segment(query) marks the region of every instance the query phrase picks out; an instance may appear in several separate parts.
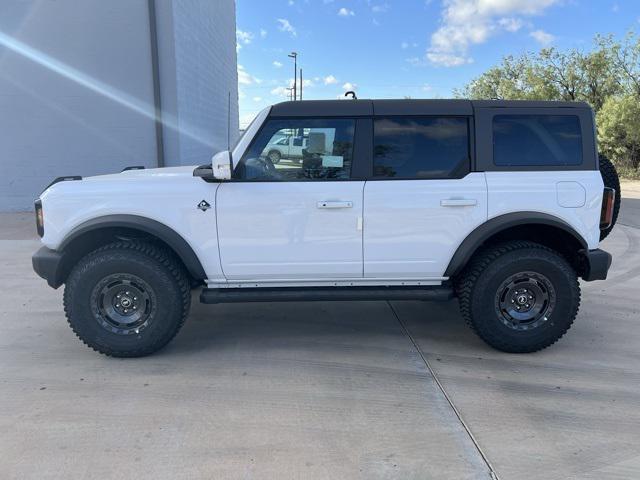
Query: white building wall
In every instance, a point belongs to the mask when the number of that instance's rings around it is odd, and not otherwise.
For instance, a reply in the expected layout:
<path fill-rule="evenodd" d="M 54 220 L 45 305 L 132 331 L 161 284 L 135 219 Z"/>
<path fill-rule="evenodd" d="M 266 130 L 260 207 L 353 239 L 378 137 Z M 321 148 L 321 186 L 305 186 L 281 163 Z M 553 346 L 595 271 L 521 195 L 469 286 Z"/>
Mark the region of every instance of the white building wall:
<path fill-rule="evenodd" d="M 0 5 L 0 211 L 30 210 L 39 192 L 55 177 L 65 175 L 91 175 L 116 172 L 129 165 L 155 166 L 157 161 L 155 129 L 153 118 L 153 84 L 147 0 L 59 0 L 55 1 L 1 0 Z M 166 165 L 205 163 L 215 151 L 227 147 L 227 92 L 231 92 L 231 120 L 232 142 L 238 128 L 235 41 L 235 4 L 233 0 L 157 0 L 161 97 L 164 111 L 164 153 Z"/>
<path fill-rule="evenodd" d="M 179 155 L 181 164 L 203 164 L 210 159 L 211 153 L 226 149 L 228 141 L 233 142 L 239 130 L 236 49 L 235 3 L 231 1 L 182 0 L 173 2 L 173 12 L 175 35 L 175 49 L 178 120 L 181 129 Z M 229 123 L 231 135 L 227 138 Z"/>

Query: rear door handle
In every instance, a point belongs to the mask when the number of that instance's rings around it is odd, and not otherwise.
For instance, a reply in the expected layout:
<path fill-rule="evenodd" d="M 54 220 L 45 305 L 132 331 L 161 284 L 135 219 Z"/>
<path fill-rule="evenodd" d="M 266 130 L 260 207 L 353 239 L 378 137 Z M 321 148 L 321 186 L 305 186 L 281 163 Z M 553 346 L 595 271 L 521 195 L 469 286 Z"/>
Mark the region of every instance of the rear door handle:
<path fill-rule="evenodd" d="M 450 199 L 444 199 L 440 201 L 440 205 L 446 207 L 456 207 L 473 206 L 477 205 L 477 199 L 458 199 L 452 198 Z"/>
<path fill-rule="evenodd" d="M 353 201 L 318 201 L 317 204 L 317 208 L 322 209 L 332 209 L 349 208 L 353 208 Z"/>

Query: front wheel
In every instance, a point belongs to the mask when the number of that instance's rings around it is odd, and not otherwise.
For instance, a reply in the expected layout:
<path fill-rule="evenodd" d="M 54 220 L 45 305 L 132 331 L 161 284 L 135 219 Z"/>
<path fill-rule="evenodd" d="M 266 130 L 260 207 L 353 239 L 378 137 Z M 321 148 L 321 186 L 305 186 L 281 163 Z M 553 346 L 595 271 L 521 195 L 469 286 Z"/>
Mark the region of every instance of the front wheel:
<path fill-rule="evenodd" d="M 268 153 L 268 157 L 272 164 L 274 164 L 274 165 L 279 163 L 281 159 L 281 153 L 277 150 L 273 150 Z"/>
<path fill-rule="evenodd" d="M 514 241 L 491 247 L 477 254 L 458 279 L 457 288 L 462 316 L 478 335 L 489 345 L 499 350 L 512 353 L 525 353 L 537 351 L 550 346 L 563 336 L 571 326 L 578 312 L 580 300 L 580 290 L 575 271 L 565 258 L 551 249 L 532 242 Z"/>
<path fill-rule="evenodd" d="M 68 322 L 78 337 L 87 345 L 102 354 L 118 357 L 138 357 L 150 354 L 165 346 L 177 333 L 187 317 L 190 306 L 190 283 L 182 267 L 170 253 L 157 246 L 140 242 L 115 242 L 92 252 L 79 261 L 70 274 L 64 290 L 64 304 Z"/>

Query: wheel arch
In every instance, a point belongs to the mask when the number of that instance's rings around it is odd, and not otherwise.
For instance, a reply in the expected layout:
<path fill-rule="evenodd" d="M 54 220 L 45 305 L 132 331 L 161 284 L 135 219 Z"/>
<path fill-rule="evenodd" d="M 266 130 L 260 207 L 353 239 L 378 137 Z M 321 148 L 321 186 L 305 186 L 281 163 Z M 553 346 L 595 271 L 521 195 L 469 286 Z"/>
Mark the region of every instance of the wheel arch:
<path fill-rule="evenodd" d="M 557 217 L 539 212 L 517 212 L 501 215 L 493 218 L 479 226 L 468 235 L 458 247 L 447 267 L 444 276 L 452 277 L 461 272 L 476 252 L 486 245 L 511 240 L 528 240 L 545 245 L 563 254 L 568 259 L 580 276 L 584 270 L 582 256 L 578 253 L 582 250 L 588 250 L 588 245 L 585 239 L 572 227 L 568 223 Z"/>
<path fill-rule="evenodd" d="M 199 259 L 189 244 L 183 237 L 170 227 L 160 222 L 142 216 L 122 214 L 116 214 L 93 218 L 79 225 L 66 235 L 56 250 L 63 254 L 63 264 L 61 272 L 63 282 L 75 264 L 81 257 L 101 246 L 116 240 L 146 240 L 161 244 L 170 250 L 182 263 L 191 278 L 196 281 L 206 280 L 206 273 Z"/>

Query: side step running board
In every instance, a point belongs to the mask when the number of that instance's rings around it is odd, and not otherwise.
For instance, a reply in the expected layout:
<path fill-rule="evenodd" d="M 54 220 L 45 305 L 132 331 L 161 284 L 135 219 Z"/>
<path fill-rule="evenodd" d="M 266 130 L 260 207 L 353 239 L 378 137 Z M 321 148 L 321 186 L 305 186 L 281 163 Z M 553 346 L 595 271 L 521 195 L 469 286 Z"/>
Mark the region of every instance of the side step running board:
<path fill-rule="evenodd" d="M 372 300 L 408 300 L 445 301 L 453 298 L 454 294 L 452 287 L 446 286 L 433 286 L 431 287 L 310 287 L 306 288 L 296 287 L 262 288 L 224 288 L 220 289 L 210 288 L 203 289 L 200 295 L 200 301 L 207 304 L 257 302 L 315 301 Z"/>

